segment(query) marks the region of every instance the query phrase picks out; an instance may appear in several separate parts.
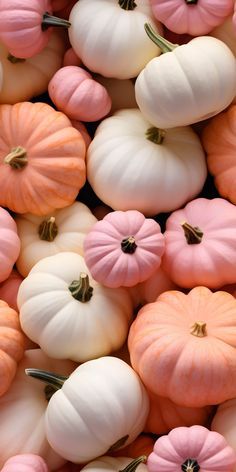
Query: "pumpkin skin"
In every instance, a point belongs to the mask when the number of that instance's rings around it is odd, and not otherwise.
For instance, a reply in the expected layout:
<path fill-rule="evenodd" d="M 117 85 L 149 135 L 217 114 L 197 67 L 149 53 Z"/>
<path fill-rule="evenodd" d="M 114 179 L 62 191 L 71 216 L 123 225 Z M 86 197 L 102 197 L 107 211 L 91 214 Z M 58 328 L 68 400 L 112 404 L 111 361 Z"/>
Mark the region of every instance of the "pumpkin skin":
<path fill-rule="evenodd" d="M 20 285 L 23 279 L 23 277 L 14 269 L 13 269 L 9 276 L 5 281 L 0 284 L 0 299 L 5 301 L 10 307 L 17 311 L 18 311 L 17 302 L 17 296 L 19 288 Z"/>
<path fill-rule="evenodd" d="M 164 234 L 165 242 L 165 252 L 162 259 L 162 266 L 171 279 L 179 286 L 187 288 L 192 288 L 198 285 L 202 285 L 212 288 L 219 288 L 226 284 L 230 284 L 236 282 L 236 259 L 234 235 L 236 228 L 236 207 L 226 200 L 218 198 L 210 200 L 203 198 L 198 198 L 188 203 L 185 208 L 173 212 L 168 218 L 166 222 L 166 230 Z"/>
<path fill-rule="evenodd" d="M 85 184 L 85 144 L 81 135 L 71 124 L 67 117 L 63 114 L 54 110 L 51 106 L 40 102 L 36 103 L 25 102 L 12 105 L 0 105 L 0 135 L 1 139 L 0 148 L 0 185 L 1 189 L 0 204 L 18 213 L 25 213 L 29 212 L 38 215 L 46 215 L 57 208 L 63 208 L 73 203 L 80 189 Z"/>
<path fill-rule="evenodd" d="M 63 465 L 65 461 L 56 452 L 52 450 L 46 438 L 45 429 L 45 414 L 48 404 L 45 393 L 45 384 L 38 382 L 26 376 L 25 369 L 34 366 L 40 369 L 48 369 L 52 371 L 59 371 L 64 375 L 69 375 L 76 367 L 75 363 L 68 361 L 57 361 L 47 357 L 40 349 L 26 350 L 24 356 L 19 365 L 17 370 L 16 375 L 10 388 L 6 394 L 0 398 L 0 468 L 11 457 L 18 454 L 39 454 L 46 462 L 50 471 L 54 471 Z M 18 467 L 18 472 L 22 471 Z"/>
<path fill-rule="evenodd" d="M 104 77 L 100 75 L 96 74 L 95 77 L 97 82 L 98 82 L 106 88 L 111 98 L 112 103 L 111 107 L 110 114 L 112 114 L 119 110 L 137 108 L 137 105 L 135 97 L 135 92 L 134 85 L 133 81 L 129 79 L 123 80 L 116 79 L 112 78 Z"/>
<path fill-rule="evenodd" d="M 190 127 L 167 130 L 162 143 L 158 144 L 149 140 L 158 138 L 158 131 L 154 130 L 152 126 L 142 115 L 138 109 L 120 110 L 111 117 L 104 119 L 97 129 L 94 137 L 88 149 L 87 156 L 87 178 L 97 196 L 106 204 L 116 210 L 138 210 L 146 216 L 152 216 L 158 213 L 172 211 L 181 206 L 201 191 L 207 174 L 204 152 L 199 139 Z"/>
<path fill-rule="evenodd" d="M 222 41 L 231 49 L 232 53 L 236 56 L 236 48 L 235 35 L 234 26 L 232 20 L 232 16 L 231 14 L 222 24 L 217 27 L 212 31 L 211 30 L 210 36 L 212 36 Z"/>
<path fill-rule="evenodd" d="M 11 215 L 5 209 L 0 207 L 0 283 L 8 278 L 19 255 L 20 251 L 20 247 L 21 243 L 17 231 L 17 227 L 15 222 Z"/>
<path fill-rule="evenodd" d="M 89 145 L 91 142 L 91 138 L 87 130 L 87 129 L 83 123 L 79 121 L 75 120 L 70 120 L 73 127 L 77 129 L 81 134 L 83 138 L 87 149 Z"/>
<path fill-rule="evenodd" d="M 213 176 L 215 185 L 221 196 L 236 204 L 235 176 L 236 170 L 236 161 L 235 156 L 236 142 L 235 138 L 236 126 L 236 105 L 232 105 L 228 109 L 212 119 L 203 131 L 202 142 L 207 154 L 207 162 L 209 171 Z"/>
<path fill-rule="evenodd" d="M 190 471 L 214 472 L 212 471 L 232 472 L 236 463 L 236 454 L 221 434 L 211 431 L 202 426 L 195 425 L 190 427 L 182 427 L 173 429 L 167 436 L 160 437 L 155 443 L 153 452 L 148 456 L 147 465 L 149 472 L 165 472 Z"/>
<path fill-rule="evenodd" d="M 124 469 L 128 466 L 131 466 L 132 460 L 132 458 L 127 456 L 128 457 L 114 457 L 110 456 L 106 455 L 108 456 L 102 456 L 97 459 L 90 462 L 80 470 L 86 472 L 118 472 Z M 147 468 L 146 464 L 142 463 L 140 463 L 134 470 L 138 472 L 147 472 Z"/>
<path fill-rule="evenodd" d="M 81 61 L 80 59 L 75 53 L 73 49 L 74 48 L 69 48 L 65 53 L 63 59 L 63 67 L 70 66 L 79 66 L 81 65 Z"/>
<path fill-rule="evenodd" d="M 148 455 L 152 452 L 153 448 L 155 442 L 153 438 L 149 436 L 142 433 L 142 434 L 137 437 L 134 441 L 127 446 L 118 450 L 113 452 L 111 455 L 117 457 L 128 457 L 136 458 L 142 455 Z"/>
<path fill-rule="evenodd" d="M 68 31 L 70 41 L 71 45 L 76 53 L 81 59 L 83 63 L 90 71 L 100 73 L 102 76 L 120 79 L 128 79 L 137 76 L 148 61 L 160 53 L 160 49 L 149 41 L 144 30 L 144 23 L 147 21 L 151 22 L 156 31 L 162 32 L 160 24 L 155 21 L 151 12 L 151 8 L 148 3 L 142 0 L 130 1 L 124 1 L 124 5 L 131 5 L 130 10 L 121 7 L 118 0 L 97 0 L 96 3 L 89 0 L 81 0 L 76 3 L 71 12 L 69 19 L 71 26 Z M 135 38 L 132 36 L 135 30 Z"/>
<path fill-rule="evenodd" d="M 84 70 L 83 68 L 75 66 L 67 66 L 58 70 L 51 80 L 48 87 L 49 96 L 56 106 L 58 110 L 62 111 L 71 119 L 86 121 L 87 122 L 96 121 L 108 114 L 111 108 L 111 100 L 105 88 L 93 79 L 90 73 Z"/>
<path fill-rule="evenodd" d="M 127 336 L 130 322 L 133 312 L 133 305 L 127 290 L 120 288 L 115 290 L 102 286 L 92 279 L 82 256 L 71 252 L 62 252 L 53 256 L 45 258 L 38 262 L 21 284 L 17 301 L 20 312 L 20 320 L 23 331 L 44 350 L 46 354 L 54 358 L 63 359 L 70 359 L 80 362 L 107 354 L 120 348 L 124 343 Z M 89 280 L 83 276 L 87 274 Z M 58 294 L 55 298 L 55 289 Z"/>
<path fill-rule="evenodd" d="M 190 1 L 176 0 L 150 0 L 150 2 L 154 16 L 172 31 L 179 34 L 183 34 L 186 33 L 195 36 L 204 35 L 210 32 L 215 27 L 222 23 L 226 17 L 232 13 L 233 9 L 233 0 L 227 0 L 223 2 L 220 0 L 194 0 Z"/>
<path fill-rule="evenodd" d="M 69 251 L 78 253 L 83 255 L 83 244 L 86 234 L 93 226 L 97 220 L 86 205 L 80 202 L 76 202 L 64 209 L 58 210 L 47 216 L 42 217 L 30 214 L 19 215 L 15 219 L 19 236 L 21 241 L 21 250 L 16 264 L 18 270 L 24 278 L 26 277 L 34 265 L 40 260 L 46 257 L 51 256 L 60 252 Z"/>
<path fill-rule="evenodd" d="M 164 239 L 159 224 L 151 219 L 146 219 L 143 214 L 135 210 L 131 210 L 124 212 L 118 211 L 112 212 L 105 216 L 102 221 L 97 222 L 88 232 L 84 240 L 84 255 L 85 261 L 94 279 L 105 286 L 115 288 L 123 286 L 128 287 L 133 286 L 151 276 L 155 270 L 160 266 L 161 260 L 164 250 Z"/>
<path fill-rule="evenodd" d="M 129 331 L 128 344 L 132 366 L 139 375 L 145 386 L 155 394 L 169 398 L 178 405 L 189 407 L 200 407 L 208 405 L 215 405 L 236 396 L 235 368 L 236 360 L 235 351 L 236 341 L 236 301 L 232 295 L 222 291 L 212 293 L 207 287 L 195 287 L 186 295 L 179 291 L 171 291 L 165 292 L 159 296 L 156 302 L 145 305 L 139 312 Z"/>
<path fill-rule="evenodd" d="M 49 470 L 46 463 L 39 455 L 33 454 L 21 454 L 12 457 L 6 461 L 6 462 L 0 472 L 49 472 Z"/>
<path fill-rule="evenodd" d="M 157 58 L 152 59 L 145 67 L 139 75 L 135 83 L 135 92 L 137 104 L 143 114 L 153 125 L 162 129 L 189 125 L 209 118 L 219 113 L 231 103 L 236 94 L 236 60 L 230 49 L 221 40 L 208 36 L 202 36 L 193 39 L 186 44 L 177 47 L 173 46 L 167 47 L 168 51 Z M 163 38 L 159 38 L 158 43 L 167 44 Z M 178 93 L 173 93 L 173 90 L 178 90 Z M 204 77 L 201 73 L 204 69 Z M 168 73 L 172 69 L 172 74 Z"/>
<path fill-rule="evenodd" d="M 234 398 L 224 402 L 218 406 L 216 413 L 211 424 L 211 430 L 215 431 L 223 435 L 226 440 L 231 447 L 236 451 L 236 441 L 235 430 L 236 408 L 236 398 Z M 234 472 L 236 471 L 236 467 L 235 465 Z"/>

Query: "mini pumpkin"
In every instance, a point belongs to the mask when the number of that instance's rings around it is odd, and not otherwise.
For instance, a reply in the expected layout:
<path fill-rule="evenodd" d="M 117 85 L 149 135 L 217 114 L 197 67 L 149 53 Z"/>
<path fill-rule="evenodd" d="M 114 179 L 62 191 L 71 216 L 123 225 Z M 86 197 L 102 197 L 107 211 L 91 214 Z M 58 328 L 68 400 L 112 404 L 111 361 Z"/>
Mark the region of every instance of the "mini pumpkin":
<path fill-rule="evenodd" d="M 231 49 L 232 53 L 236 56 L 236 49 L 235 34 L 234 27 L 232 19 L 232 15 L 230 15 L 222 24 L 215 28 L 210 32 L 210 36 L 212 36 L 222 41 Z"/>
<path fill-rule="evenodd" d="M 0 282 L 5 281 L 9 277 L 15 263 L 19 255 L 21 242 L 17 232 L 17 227 L 15 222 L 11 215 L 5 209 L 0 207 Z"/>
<path fill-rule="evenodd" d="M 34 454 L 21 454 L 13 456 L 6 461 L 1 470 L 1 472 L 49 472 L 49 470 L 46 463 L 43 458 L 38 455 Z"/>
<path fill-rule="evenodd" d="M 101 76 L 102 75 L 95 74 L 96 81 L 105 87 L 108 92 L 112 102 L 111 107 L 110 114 L 112 114 L 119 110 L 137 108 L 137 105 L 135 97 L 135 90 L 133 80 L 129 79 L 123 79 L 123 80 L 105 77 Z"/>
<path fill-rule="evenodd" d="M 0 284 L 0 299 L 5 301 L 12 308 L 17 311 L 18 311 L 17 302 L 17 296 L 19 288 L 20 285 L 23 279 L 23 277 L 14 269 L 13 269 L 8 278 Z"/>
<path fill-rule="evenodd" d="M 75 53 L 73 49 L 74 48 L 69 48 L 65 53 L 63 59 L 63 67 L 70 66 L 79 66 L 81 65 L 81 61 Z"/>
<path fill-rule="evenodd" d="M 91 143 L 91 138 L 85 125 L 81 122 L 77 120 L 70 120 L 73 127 L 77 129 L 81 134 L 84 140 L 86 146 L 86 150 L 88 148 L 90 143 Z"/>
<path fill-rule="evenodd" d="M 236 397 L 226 401 L 220 404 L 217 409 L 212 421 L 211 426 L 211 430 L 215 431 L 223 435 L 226 440 L 236 453 L 236 438 L 235 431 L 236 409 Z M 234 471 L 235 472 L 236 468 L 235 466 Z"/>

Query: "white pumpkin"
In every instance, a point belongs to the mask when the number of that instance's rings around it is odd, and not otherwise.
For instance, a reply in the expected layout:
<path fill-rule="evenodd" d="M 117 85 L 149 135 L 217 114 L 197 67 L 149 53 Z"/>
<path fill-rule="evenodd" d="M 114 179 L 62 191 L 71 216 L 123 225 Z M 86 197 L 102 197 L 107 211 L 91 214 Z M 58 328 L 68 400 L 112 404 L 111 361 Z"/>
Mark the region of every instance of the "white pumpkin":
<path fill-rule="evenodd" d="M 204 120 L 217 114 L 227 107 L 232 101 L 236 93 L 236 60 L 232 52 L 221 40 L 208 36 L 203 36 L 195 38 L 186 44 L 176 47 L 159 36 L 157 43 L 163 44 L 163 54 L 158 58 L 152 59 L 140 73 L 135 84 L 136 101 L 144 116 L 155 126 L 162 128 L 169 128 L 189 125 Z M 154 40 L 157 35 L 150 33 Z"/>
<path fill-rule="evenodd" d="M 199 193 L 203 187 L 207 172 L 204 151 L 198 137 L 190 127 L 185 127 L 167 130 L 162 143 L 163 132 L 153 129 L 152 125 L 146 120 L 138 109 L 120 110 L 111 117 L 104 119 L 97 129 L 94 137 L 88 149 L 87 156 L 87 177 L 93 189 L 100 199 L 109 206 L 116 210 L 130 210 L 135 209 L 148 216 L 152 216 L 160 212 L 167 212 L 178 208 Z M 160 137 L 160 144 L 157 143 Z"/>
<path fill-rule="evenodd" d="M 142 432 L 149 410 L 149 402 L 147 393 L 139 377 L 133 369 L 123 361 L 115 357 L 108 356 L 82 363 L 66 380 L 58 378 L 50 373 L 39 373 L 31 368 L 26 373 L 42 380 L 47 379 L 47 384 L 51 379 L 52 385 L 61 383 L 61 388 L 53 394 L 49 402 L 45 419 L 47 438 L 53 449 L 64 458 L 76 463 L 85 463 L 130 443 Z"/>
<path fill-rule="evenodd" d="M 139 458 L 135 459 L 125 457 L 121 457 L 101 456 L 95 460 L 90 462 L 84 467 L 81 470 L 81 472 L 135 472 L 137 469 L 137 472 L 147 472 L 147 465 L 143 462 L 145 462 L 145 456 L 140 456 Z"/>
<path fill-rule="evenodd" d="M 26 376 L 25 369 L 33 366 L 40 369 L 46 369 L 59 372 L 65 375 L 69 375 L 77 366 L 72 361 L 56 361 L 49 358 L 39 349 L 25 351 L 24 357 L 19 364 L 16 375 L 8 392 L 0 398 L 0 468 L 2 468 L 5 461 L 17 454 L 25 454 L 30 453 L 37 454 L 44 458 L 48 465 L 50 471 L 57 470 L 65 461 L 50 446 L 47 440 L 45 432 L 45 414 L 48 404 L 45 391 L 45 385 Z"/>
<path fill-rule="evenodd" d="M 40 260 L 44 258 L 62 252 L 67 251 L 75 252 L 83 255 L 83 243 L 86 234 L 97 221 L 95 217 L 85 204 L 79 202 L 75 202 L 68 207 L 58 210 L 47 216 L 38 216 L 30 214 L 17 215 L 15 219 L 19 236 L 21 241 L 21 249 L 19 257 L 17 261 L 17 268 L 23 277 L 26 277 L 33 266 Z"/>
<path fill-rule="evenodd" d="M 81 362 L 100 356 L 105 355 L 120 348 L 126 339 L 133 311 L 133 305 L 129 293 L 124 288 L 114 289 L 104 287 L 92 279 L 82 256 L 71 252 L 63 252 L 43 259 L 34 266 L 29 274 L 23 281 L 19 289 L 17 301 L 20 313 L 20 322 L 23 330 L 29 338 L 38 344 L 46 354 L 53 358 L 64 359 L 70 359 Z"/>
<path fill-rule="evenodd" d="M 119 79 L 128 79 L 137 76 L 150 59 L 160 54 L 160 49 L 148 39 L 144 29 L 145 22 L 151 22 L 155 29 L 161 33 L 162 30 L 160 25 L 153 17 L 148 0 L 79 0 L 72 9 L 69 19 L 71 25 L 68 31 L 70 42 L 74 50 L 83 63 L 91 71 L 96 72 L 106 77 L 111 77 Z"/>

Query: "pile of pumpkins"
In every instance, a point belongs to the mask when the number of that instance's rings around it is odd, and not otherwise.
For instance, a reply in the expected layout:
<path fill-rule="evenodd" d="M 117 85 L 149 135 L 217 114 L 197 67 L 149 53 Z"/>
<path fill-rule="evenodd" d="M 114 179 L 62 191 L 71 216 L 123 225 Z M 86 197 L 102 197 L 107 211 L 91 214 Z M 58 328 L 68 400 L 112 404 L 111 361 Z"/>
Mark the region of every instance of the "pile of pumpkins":
<path fill-rule="evenodd" d="M 135 472 L 236 472 L 236 70 L 236 3 L 232 0 L 29 0 L 0 0 L 0 472 Z"/>

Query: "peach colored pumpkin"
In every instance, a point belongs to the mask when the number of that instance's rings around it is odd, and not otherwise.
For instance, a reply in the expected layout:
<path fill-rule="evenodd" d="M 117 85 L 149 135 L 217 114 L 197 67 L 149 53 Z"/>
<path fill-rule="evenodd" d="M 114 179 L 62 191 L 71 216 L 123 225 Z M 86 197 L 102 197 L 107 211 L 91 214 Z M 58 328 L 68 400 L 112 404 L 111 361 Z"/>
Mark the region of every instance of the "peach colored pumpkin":
<path fill-rule="evenodd" d="M 122 287 L 130 287 L 147 279 L 152 275 L 156 268 L 160 266 L 161 260 L 164 250 L 164 239 L 159 224 L 152 219 L 146 219 L 144 215 L 138 211 L 134 210 L 127 211 L 115 211 L 108 214 L 102 220 L 97 222 L 88 232 L 84 240 L 84 257 L 87 265 L 94 279 L 105 286 L 115 288 Z"/>
<path fill-rule="evenodd" d="M 42 457 L 38 455 L 34 454 L 18 454 L 20 455 L 13 456 L 6 461 L 1 470 L 1 472 L 49 472 L 49 470 L 46 463 Z"/>
<path fill-rule="evenodd" d="M 105 88 L 93 79 L 90 73 L 79 67 L 73 66 L 67 66 L 58 70 L 51 80 L 48 87 L 48 91 L 51 99 L 58 109 L 64 112 L 71 119 L 86 121 L 87 122 L 96 121 L 108 114 L 111 108 L 111 100 Z"/>
<path fill-rule="evenodd" d="M 5 206 L 18 213 L 24 213 L 28 212 L 38 215 L 45 215 L 57 208 L 62 208 L 71 204 L 75 199 L 80 189 L 85 184 L 85 144 L 81 135 L 71 124 L 67 117 L 46 104 L 38 102 L 38 103 L 23 102 L 12 105 L 0 105 L 0 186 L 1 190 L 0 199 L 0 205 Z"/>
<path fill-rule="evenodd" d="M 233 469 L 236 464 L 236 454 L 226 441 L 222 435 L 218 433 L 210 431 L 202 426 L 194 425 L 190 427 L 181 427 L 173 429 L 167 436 L 160 437 L 155 443 L 153 451 L 148 457 L 147 462 L 148 472 L 175 472 L 179 471 L 190 472 L 233 472 Z"/>
<path fill-rule="evenodd" d="M 223 435 L 228 443 L 234 450 L 236 453 L 236 433 L 235 429 L 236 417 L 236 398 L 226 401 L 219 405 L 211 423 L 211 430 L 215 431 Z M 233 471 L 236 472 L 236 465 Z"/>
<path fill-rule="evenodd" d="M 173 212 L 168 218 L 166 222 L 166 230 L 164 234 L 165 242 L 165 252 L 162 261 L 162 265 L 167 274 L 177 285 L 187 288 L 191 288 L 198 285 L 202 285 L 212 288 L 218 288 L 236 281 L 236 253 L 235 248 L 236 240 L 235 236 L 236 232 L 236 206 L 221 198 L 208 199 L 202 198 L 198 198 L 188 203 L 183 209 Z"/>
<path fill-rule="evenodd" d="M 23 279 L 23 277 L 16 271 L 18 270 L 13 269 L 9 276 L 5 281 L 0 284 L 0 299 L 5 301 L 12 308 L 17 311 L 18 311 L 17 302 L 17 296 L 19 287 Z"/>
<path fill-rule="evenodd" d="M 129 331 L 128 346 L 130 353 L 131 364 L 147 388 L 157 395 L 167 397 L 179 405 L 189 407 L 199 407 L 218 404 L 236 395 L 236 301 L 232 295 L 222 291 L 212 293 L 207 287 L 195 287 L 187 295 L 179 291 L 171 291 L 165 292 L 159 296 L 156 302 L 145 305 L 139 312 Z"/>
<path fill-rule="evenodd" d="M 75 120 L 71 120 L 71 122 L 72 126 L 78 130 L 81 134 L 83 138 L 87 149 L 88 147 L 91 142 L 91 138 L 87 130 L 87 129 L 83 123 L 79 121 Z"/>
<path fill-rule="evenodd" d="M 236 204 L 236 188 L 235 184 L 236 172 L 236 141 L 235 137 L 236 131 L 236 105 L 231 105 L 227 110 L 219 114 L 213 118 L 203 131 L 202 140 L 203 145 L 207 154 L 207 163 L 209 171 L 213 176 L 216 188 L 221 196 Z"/>
<path fill-rule="evenodd" d="M 63 62 L 63 67 L 70 66 L 79 66 L 81 65 L 81 61 L 79 57 L 77 56 L 72 47 L 68 49 L 67 50 L 64 55 Z"/>
<path fill-rule="evenodd" d="M 12 270 L 14 264 L 19 256 L 21 243 L 17 231 L 17 227 L 15 222 L 11 215 L 5 209 L 0 207 L 0 282 L 6 280 L 9 276 Z M 1 192 L 5 190 L 0 185 Z"/>

